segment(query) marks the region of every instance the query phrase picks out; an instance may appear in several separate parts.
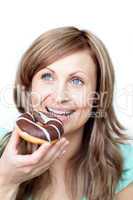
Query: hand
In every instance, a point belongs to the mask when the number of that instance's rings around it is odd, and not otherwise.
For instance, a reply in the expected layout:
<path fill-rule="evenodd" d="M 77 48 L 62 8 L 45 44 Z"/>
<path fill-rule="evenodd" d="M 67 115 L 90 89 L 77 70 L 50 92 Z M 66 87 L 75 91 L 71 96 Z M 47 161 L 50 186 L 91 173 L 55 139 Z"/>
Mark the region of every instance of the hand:
<path fill-rule="evenodd" d="M 55 144 L 46 143 L 41 145 L 40 147 L 31 154 L 23 155 L 20 154 L 20 145 L 21 139 L 19 135 L 17 130 L 13 130 L 11 137 L 4 151 L 0 160 L 0 179 L 6 184 L 13 185 L 17 185 L 28 180 L 40 175 L 46 171 L 50 166 L 62 153 L 66 148 L 68 142 L 64 137 Z"/>

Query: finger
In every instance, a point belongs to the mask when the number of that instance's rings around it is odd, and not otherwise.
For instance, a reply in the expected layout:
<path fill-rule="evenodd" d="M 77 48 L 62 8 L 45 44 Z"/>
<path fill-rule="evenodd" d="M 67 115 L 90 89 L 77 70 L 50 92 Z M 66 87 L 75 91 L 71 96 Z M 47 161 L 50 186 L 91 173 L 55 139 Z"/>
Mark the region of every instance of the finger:
<path fill-rule="evenodd" d="M 27 145 L 27 153 L 31 154 L 32 153 L 37 150 L 39 146 L 37 145 L 39 144 L 35 144 L 29 143 Z"/>
<path fill-rule="evenodd" d="M 44 144 L 39 147 L 34 153 L 25 155 L 17 155 L 16 159 L 15 163 L 16 161 L 17 166 L 26 166 L 36 164 L 45 154 L 52 145 L 50 143 L 46 143 L 44 146 Z"/>
<path fill-rule="evenodd" d="M 64 145 L 66 141 L 65 137 L 64 139 L 63 137 L 62 139 L 52 146 L 46 153 L 47 154 L 44 154 L 41 160 L 38 165 L 39 166 L 45 165 L 45 164 L 49 163 L 50 166 L 50 164 L 53 160 L 53 156 L 58 157 L 54 155 L 58 155 L 61 153 L 58 153 L 62 150 L 61 149 Z"/>
<path fill-rule="evenodd" d="M 60 147 L 57 146 L 60 146 L 63 142 L 64 144 L 65 139 L 62 138 L 62 139 L 55 144 L 54 145 L 50 143 L 47 142 L 41 145 L 34 153 L 26 155 L 18 155 L 16 159 L 17 164 L 18 163 L 17 165 L 19 166 L 23 166 L 34 165 L 38 163 L 41 159 L 45 158 L 45 157 L 50 149 L 51 148 L 55 148 L 55 152 L 56 151 L 57 151 L 56 149 Z M 56 146 L 58 147 L 55 147 Z"/>
<path fill-rule="evenodd" d="M 12 133 L 8 144 L 9 144 L 9 146 L 10 150 L 15 152 L 16 154 L 17 152 L 17 146 L 19 145 L 20 141 L 20 137 L 18 133 L 17 129 L 14 129 Z"/>
<path fill-rule="evenodd" d="M 32 152 L 36 151 L 39 147 L 39 145 L 37 144 L 33 144 L 32 147 Z"/>
<path fill-rule="evenodd" d="M 64 140 L 64 139 L 57 142 L 57 143 L 51 146 L 51 148 L 49 148 L 47 152 L 46 151 L 44 156 L 43 154 L 43 158 L 39 161 L 41 162 L 36 163 L 38 164 L 33 166 L 36 171 L 37 168 L 37 171 L 41 171 L 39 170 L 43 171 L 46 167 L 46 165 L 49 169 L 49 167 L 55 160 L 56 159 L 61 155 L 64 150 L 65 147 L 66 149 L 66 139 Z"/>
<path fill-rule="evenodd" d="M 66 150 L 67 145 L 68 147 L 69 142 L 67 141 L 63 142 L 65 143 L 60 143 L 57 147 L 56 146 L 54 150 L 54 148 L 50 150 L 49 154 L 47 158 L 47 160 L 48 158 L 51 164 L 57 157 L 61 156 L 61 155 L 64 151 L 65 150 Z"/>
<path fill-rule="evenodd" d="M 27 143 L 26 147 L 27 145 L 27 152 L 25 153 L 30 154 L 32 153 L 32 144 L 28 142 Z"/>

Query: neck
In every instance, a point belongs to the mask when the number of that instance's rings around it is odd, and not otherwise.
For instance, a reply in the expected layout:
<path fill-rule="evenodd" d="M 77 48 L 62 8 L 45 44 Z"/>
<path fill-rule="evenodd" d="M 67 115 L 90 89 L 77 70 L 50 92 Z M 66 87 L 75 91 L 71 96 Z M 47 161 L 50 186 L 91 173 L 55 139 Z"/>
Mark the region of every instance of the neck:
<path fill-rule="evenodd" d="M 45 193 L 44 195 L 39 193 L 39 195 L 42 195 L 42 197 L 47 196 L 49 195 L 49 191 L 52 191 L 53 194 L 59 194 L 56 196 L 60 196 L 62 197 L 66 192 L 65 187 L 66 189 L 65 182 L 65 176 L 66 166 L 68 171 L 69 169 L 69 164 L 68 166 L 69 160 L 72 156 L 76 154 L 76 153 L 81 147 L 82 138 L 83 134 L 83 128 L 82 128 L 75 133 L 67 134 L 66 133 L 65 137 L 69 142 L 69 144 L 67 148 L 66 152 L 63 156 L 63 157 L 56 159 L 52 165 L 51 165 L 49 169 L 51 181 L 52 181 L 50 186 L 47 188 L 47 192 L 45 189 Z M 43 181 L 43 176 L 40 183 L 41 187 L 46 180 L 44 175 L 44 179 Z M 64 196 L 63 199 L 65 199 Z M 55 197 L 54 199 L 56 199 Z M 67 197 L 66 199 L 68 199 Z M 43 194 L 43 191 L 42 192 Z"/>
<path fill-rule="evenodd" d="M 55 184 L 56 185 L 62 181 L 64 181 L 65 170 L 69 165 L 68 166 L 69 160 L 72 156 L 76 154 L 76 153 L 79 149 L 81 146 L 82 139 L 83 133 L 83 128 L 79 129 L 76 133 L 70 134 L 66 134 L 65 137 L 69 142 L 69 144 L 66 150 L 66 152 L 63 156 L 63 157 L 56 159 L 49 169 L 50 170 L 50 174 L 52 179 Z"/>

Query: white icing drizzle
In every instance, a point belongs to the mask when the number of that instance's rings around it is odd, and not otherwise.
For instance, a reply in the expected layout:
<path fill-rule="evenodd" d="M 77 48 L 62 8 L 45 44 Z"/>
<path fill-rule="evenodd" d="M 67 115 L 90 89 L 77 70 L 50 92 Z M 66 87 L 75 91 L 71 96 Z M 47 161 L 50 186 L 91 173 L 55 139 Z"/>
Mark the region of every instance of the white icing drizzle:
<path fill-rule="evenodd" d="M 46 115 L 41 112 L 39 112 L 39 113 L 44 121 L 46 123 L 50 121 L 51 120 L 56 121 L 60 123 L 62 125 L 61 121 L 58 120 L 58 119 L 50 117 L 47 117 Z"/>
<path fill-rule="evenodd" d="M 24 113 L 27 114 L 31 116 L 33 120 L 34 120 L 34 119 L 31 113 L 29 112 Z"/>
<path fill-rule="evenodd" d="M 59 140 L 61 136 L 60 133 L 59 129 L 54 125 L 53 124 L 49 124 L 49 126 L 51 126 L 55 128 L 58 134 L 58 135 Z"/>
<path fill-rule="evenodd" d="M 28 119 L 23 117 L 18 117 L 20 118 L 16 121 L 22 120 L 21 119 L 25 120 L 34 125 L 41 129 L 44 133 L 49 142 L 51 142 L 51 140 L 50 135 L 46 129 L 42 127 Z"/>

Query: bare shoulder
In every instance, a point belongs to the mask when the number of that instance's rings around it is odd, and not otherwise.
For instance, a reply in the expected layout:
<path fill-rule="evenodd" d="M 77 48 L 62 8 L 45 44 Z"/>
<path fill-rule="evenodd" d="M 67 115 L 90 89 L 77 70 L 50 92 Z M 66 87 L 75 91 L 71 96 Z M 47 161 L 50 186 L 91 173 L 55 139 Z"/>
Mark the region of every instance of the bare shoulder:
<path fill-rule="evenodd" d="M 132 200 L 133 198 L 133 183 L 130 184 L 120 192 L 116 194 L 115 199 L 116 200 Z"/>

